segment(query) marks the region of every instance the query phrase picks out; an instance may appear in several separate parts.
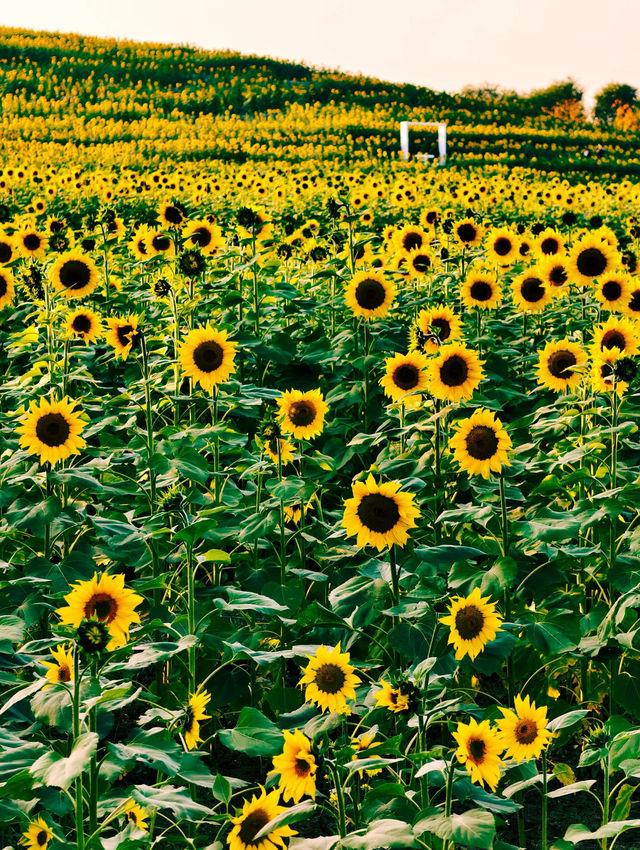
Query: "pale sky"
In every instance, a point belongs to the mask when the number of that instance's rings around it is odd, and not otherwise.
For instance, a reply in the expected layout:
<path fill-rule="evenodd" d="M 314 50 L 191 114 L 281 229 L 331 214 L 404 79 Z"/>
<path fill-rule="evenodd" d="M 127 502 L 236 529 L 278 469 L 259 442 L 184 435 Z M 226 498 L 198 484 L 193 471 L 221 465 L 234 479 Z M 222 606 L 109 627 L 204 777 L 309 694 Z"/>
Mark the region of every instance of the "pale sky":
<path fill-rule="evenodd" d="M 365 73 L 388 81 L 409 82 L 454 92 L 466 84 L 478 85 L 487 82 L 526 91 L 572 75 L 584 86 L 589 97 L 608 81 L 627 82 L 640 89 L 640 61 L 638 43 L 640 28 L 640 0 L 423 0 L 25 0 L 0 0 L 0 24 L 142 40 L 185 43 L 212 49 L 225 48 Z"/>

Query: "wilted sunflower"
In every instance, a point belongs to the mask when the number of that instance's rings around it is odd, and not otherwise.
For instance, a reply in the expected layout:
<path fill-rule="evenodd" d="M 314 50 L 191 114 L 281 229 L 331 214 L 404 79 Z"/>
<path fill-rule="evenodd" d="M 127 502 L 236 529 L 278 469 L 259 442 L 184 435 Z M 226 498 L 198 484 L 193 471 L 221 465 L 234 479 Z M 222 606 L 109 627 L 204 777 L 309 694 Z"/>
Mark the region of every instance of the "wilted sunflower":
<path fill-rule="evenodd" d="M 48 245 L 48 238 L 45 232 L 42 232 L 34 223 L 24 223 L 17 231 L 14 236 L 15 242 L 21 255 L 28 258 L 37 259 L 42 259 L 45 255 Z"/>
<path fill-rule="evenodd" d="M 190 248 L 197 248 L 204 255 L 210 255 L 218 253 L 224 246 L 225 242 L 220 229 L 217 225 L 211 224 L 204 219 L 190 222 L 184 226 L 182 233 L 184 239 Z"/>
<path fill-rule="evenodd" d="M 475 247 L 481 244 L 483 236 L 483 231 L 482 226 L 477 223 L 471 218 L 465 218 L 455 223 L 453 227 L 453 234 L 461 245 L 465 247 Z"/>
<path fill-rule="evenodd" d="M 608 350 L 615 348 L 627 356 L 637 354 L 639 341 L 638 332 L 633 321 L 625 317 L 610 316 L 607 321 L 595 327 L 594 332 L 593 348 L 596 352 Z"/>
<path fill-rule="evenodd" d="M 59 401 L 52 401 L 42 398 L 39 403 L 32 399 L 28 411 L 21 416 L 21 423 L 17 430 L 20 435 L 20 446 L 31 453 L 39 455 L 41 464 L 47 462 L 53 465 L 73 454 L 78 454 L 86 445 L 85 440 L 80 436 L 85 426 L 81 412 L 74 411 L 75 403 L 65 397 Z"/>
<path fill-rule="evenodd" d="M 427 374 L 425 370 L 427 365 L 427 358 L 417 350 L 404 355 L 399 353 L 385 360 L 385 373 L 379 382 L 387 396 L 394 402 L 400 402 L 407 408 L 418 408 L 422 401 L 421 391 L 426 389 L 428 382 Z"/>
<path fill-rule="evenodd" d="M 319 646 L 314 656 L 307 656 L 309 662 L 298 685 L 305 686 L 305 701 L 316 704 L 322 711 L 336 712 L 340 714 L 348 714 L 350 710 L 347 701 L 356 699 L 355 688 L 361 680 L 354 672 L 354 667 L 349 663 L 351 655 L 347 652 L 341 653 L 340 642 L 336 647 Z"/>
<path fill-rule="evenodd" d="M 357 545 L 362 548 L 368 544 L 374 546 L 380 551 L 387 546 L 398 545 L 403 547 L 409 538 L 408 529 L 416 526 L 415 520 L 421 515 L 414 503 L 414 495 L 406 492 L 400 492 L 401 482 L 393 481 L 377 483 L 370 473 L 366 482 L 357 481 L 352 484 L 352 497 L 346 500 L 343 518 L 341 524 L 346 530 L 348 536 L 357 535 Z"/>
<path fill-rule="evenodd" d="M 94 342 L 102 335 L 102 321 L 100 316 L 95 312 L 87 308 L 80 308 L 69 313 L 66 318 L 65 323 L 68 333 L 72 336 L 80 338 L 87 344 Z"/>
<path fill-rule="evenodd" d="M 298 728 L 293 731 L 283 730 L 284 742 L 282 753 L 273 758 L 273 768 L 268 775 L 279 774 L 278 786 L 282 794 L 283 801 L 293 800 L 294 805 L 298 803 L 303 796 L 307 795 L 315 800 L 316 786 L 316 773 L 317 767 L 315 758 L 311 750 L 311 742 Z"/>
<path fill-rule="evenodd" d="M 450 439 L 450 446 L 460 467 L 473 475 L 479 474 L 487 480 L 492 472 L 499 473 L 504 465 L 510 465 L 508 454 L 512 447 L 512 442 L 502 423 L 493 412 L 482 408 L 473 412 L 472 416 L 457 423 L 455 435 Z"/>
<path fill-rule="evenodd" d="M 15 240 L 10 236 L 1 231 L 0 232 L 0 266 L 9 263 L 16 258 L 18 252 L 16 247 Z"/>
<path fill-rule="evenodd" d="M 462 326 L 460 320 L 449 306 L 439 304 L 439 305 L 421 310 L 416 321 L 416 328 L 410 332 L 410 350 L 416 350 L 429 354 L 436 353 L 442 344 L 454 342 L 462 337 Z M 421 337 L 415 331 L 420 331 Z"/>
<path fill-rule="evenodd" d="M 563 294 L 568 291 L 569 275 L 569 271 L 565 255 L 555 256 L 552 255 L 542 258 L 537 266 L 538 272 L 544 283 L 550 288 L 551 292 L 554 296 Z"/>
<path fill-rule="evenodd" d="M 195 384 L 199 384 L 204 391 L 212 392 L 217 385 L 227 380 L 235 370 L 236 344 L 228 339 L 228 334 L 226 330 L 217 330 L 208 325 L 206 327 L 189 331 L 180 347 L 178 358 L 183 373 L 192 379 Z"/>
<path fill-rule="evenodd" d="M 233 827 L 227 839 L 229 850 L 281 850 L 285 845 L 284 839 L 294 836 L 296 832 L 287 825 L 278 827 L 260 839 L 255 838 L 265 826 L 286 810 L 285 806 L 279 805 L 280 791 L 276 789 L 268 794 L 261 788 L 261 794 L 244 801 L 242 811 L 237 817 L 231 818 Z"/>
<path fill-rule="evenodd" d="M 11 270 L 7 268 L 0 268 L 0 310 L 12 303 L 15 296 L 15 282 L 13 274 Z"/>
<path fill-rule="evenodd" d="M 547 724 L 547 708 L 543 706 L 537 708 L 534 702 L 530 700 L 529 696 L 522 697 L 516 696 L 514 700 L 515 712 L 509 709 L 499 708 L 504 717 L 497 721 L 502 746 L 505 750 L 505 756 L 518 762 L 527 761 L 532 758 L 538 758 L 550 742 L 551 734 L 546 728 Z"/>
<path fill-rule="evenodd" d="M 478 358 L 476 352 L 462 344 L 454 343 L 442 347 L 435 358 L 429 364 L 429 390 L 432 395 L 439 399 L 451 402 L 457 402 L 471 398 L 475 390 L 479 385 L 483 377 L 482 361 Z"/>
<path fill-rule="evenodd" d="M 409 706 L 409 695 L 402 692 L 400 688 L 394 687 L 387 680 L 380 680 L 381 688 L 374 693 L 376 701 L 375 708 L 383 707 L 394 713 L 398 713 L 407 710 Z"/>
<path fill-rule="evenodd" d="M 494 273 L 486 271 L 475 271 L 471 270 L 466 276 L 465 280 L 460 282 L 460 295 L 463 302 L 469 309 L 475 308 L 485 310 L 494 309 L 500 302 L 501 288 Z"/>
<path fill-rule="evenodd" d="M 324 429 L 325 416 L 329 409 L 319 389 L 304 392 L 293 389 L 284 392 L 278 400 L 278 414 L 282 431 L 291 435 L 297 439 L 311 439 L 319 435 Z"/>
<path fill-rule="evenodd" d="M 147 821 L 149 817 L 149 812 L 133 800 L 130 799 L 125 803 L 124 812 L 127 822 L 141 830 L 147 832 L 149 827 Z"/>
<path fill-rule="evenodd" d="M 436 264 L 436 259 L 432 252 L 424 248 L 419 248 L 410 252 L 407 258 L 406 267 L 409 273 L 410 278 L 415 279 L 419 279 L 434 271 Z"/>
<path fill-rule="evenodd" d="M 359 316 L 367 319 L 382 318 L 387 315 L 395 297 L 395 284 L 390 280 L 386 279 L 383 273 L 371 271 L 361 271 L 352 278 L 345 290 L 345 303 L 351 310 L 354 316 Z"/>
<path fill-rule="evenodd" d="M 502 227 L 493 229 L 488 233 L 486 241 L 487 253 L 487 257 L 490 262 L 502 266 L 506 266 L 510 265 L 518 259 L 518 254 L 519 240 L 517 234 L 507 228 Z"/>
<path fill-rule="evenodd" d="M 110 575 L 104 572 L 99 579 L 95 572 L 91 580 L 77 582 L 64 598 L 67 605 L 56 610 L 62 624 L 78 628 L 83 620 L 90 620 L 94 618 L 106 626 L 111 637 L 107 650 L 111 650 L 125 645 L 129 638 L 129 631 L 132 624 L 140 622 L 140 616 L 135 609 L 145 600 L 132 590 L 125 587 L 125 578 L 123 574 Z"/>
<path fill-rule="evenodd" d="M 552 299 L 552 292 L 536 265 L 526 270 L 514 279 L 511 287 L 514 304 L 519 311 L 525 313 L 538 313 L 543 311 Z"/>
<path fill-rule="evenodd" d="M 613 272 L 613 273 L 601 276 L 596 283 L 594 289 L 594 296 L 607 309 L 611 311 L 623 311 L 628 304 L 631 296 L 632 288 L 632 284 L 630 278 L 624 272 Z"/>
<path fill-rule="evenodd" d="M 539 383 L 547 388 L 557 392 L 572 391 L 579 385 L 582 379 L 581 372 L 588 360 L 587 353 L 580 344 L 566 338 L 556 341 L 549 341 L 539 354 L 537 371 Z"/>
<path fill-rule="evenodd" d="M 63 644 L 49 651 L 54 659 L 54 662 L 44 661 L 40 662 L 48 669 L 45 675 L 47 680 L 51 683 L 64 683 L 74 681 L 74 670 L 73 645 L 66 646 Z"/>
<path fill-rule="evenodd" d="M 183 733 L 187 749 L 190 750 L 197 748 L 198 743 L 202 741 L 200 734 L 200 721 L 209 719 L 210 715 L 206 715 L 205 710 L 212 696 L 205 689 L 190 696 L 185 711 L 185 719 L 183 725 Z"/>
<path fill-rule="evenodd" d="M 45 850 L 53 837 L 53 830 L 42 817 L 38 817 L 30 822 L 28 829 L 21 836 L 20 843 L 31 850 Z"/>
<path fill-rule="evenodd" d="M 502 619 L 496 611 L 496 603 L 489 601 L 490 597 L 482 597 L 480 589 L 476 587 L 467 597 L 453 596 L 449 605 L 449 614 L 440 618 L 440 622 L 450 627 L 450 633 L 448 643 L 454 646 L 456 660 L 462 660 L 467 654 L 472 661 L 481 652 L 489 642 L 495 639 L 497 632 L 501 630 Z"/>
<path fill-rule="evenodd" d="M 107 318 L 107 322 L 109 329 L 105 334 L 105 341 L 114 348 L 116 358 L 120 357 L 122 360 L 126 360 L 129 354 L 138 347 L 140 336 L 138 316 L 130 315 L 125 318 Z"/>
<path fill-rule="evenodd" d="M 547 228 L 537 235 L 534 245 L 534 249 L 539 256 L 544 257 L 562 255 L 564 252 L 564 241 L 560 233 L 552 228 Z"/>
<path fill-rule="evenodd" d="M 569 267 L 572 279 L 581 284 L 587 285 L 603 275 L 609 274 L 620 265 L 621 259 L 615 249 L 606 240 L 591 234 L 587 234 L 577 241 L 572 247 L 569 253 Z"/>
<path fill-rule="evenodd" d="M 72 250 L 59 255 L 53 264 L 49 272 L 50 279 L 55 290 L 70 299 L 82 297 L 93 292 L 97 286 L 99 278 L 96 264 L 90 256 L 78 250 Z"/>
<path fill-rule="evenodd" d="M 494 792 L 500 780 L 500 769 L 504 764 L 500 756 L 503 747 L 499 737 L 491 726 L 490 722 L 486 720 L 479 723 L 472 717 L 469 724 L 458 723 L 457 731 L 452 734 L 458 745 L 456 756 L 459 762 L 465 766 L 474 783 L 485 784 Z"/>

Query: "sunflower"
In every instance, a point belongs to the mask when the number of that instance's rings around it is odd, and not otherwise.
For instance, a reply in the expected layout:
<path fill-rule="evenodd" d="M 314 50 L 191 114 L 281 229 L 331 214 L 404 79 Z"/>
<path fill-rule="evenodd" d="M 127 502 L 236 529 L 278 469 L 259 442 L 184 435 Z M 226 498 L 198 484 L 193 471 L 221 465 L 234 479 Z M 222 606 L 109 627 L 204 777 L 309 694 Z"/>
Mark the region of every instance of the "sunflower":
<path fill-rule="evenodd" d="M 502 227 L 491 230 L 487 237 L 486 243 L 488 260 L 496 265 L 505 266 L 511 265 L 518 257 L 519 240 L 516 234 L 507 228 Z"/>
<path fill-rule="evenodd" d="M 495 308 L 500 302 L 501 288 L 494 273 L 486 271 L 475 271 L 471 270 L 466 276 L 465 280 L 460 282 L 460 295 L 463 302 L 469 309 L 476 308 L 486 310 Z"/>
<path fill-rule="evenodd" d="M 406 266 L 410 279 L 418 279 L 423 277 L 429 273 L 434 271 L 436 264 L 435 256 L 427 249 L 423 248 L 419 249 L 415 249 L 408 254 Z"/>
<path fill-rule="evenodd" d="M 424 227 L 434 229 L 438 225 L 440 218 L 440 211 L 436 208 L 432 207 L 426 209 L 421 213 L 420 222 Z"/>
<path fill-rule="evenodd" d="M 350 657 L 349 652 L 341 653 L 340 642 L 336 647 L 319 646 L 314 656 L 308 655 L 309 662 L 298 685 L 305 686 L 305 701 L 316 704 L 322 711 L 336 712 L 340 714 L 348 714 L 350 710 L 346 700 L 356 699 L 355 688 L 361 680 L 354 672 L 354 667 L 349 663 Z"/>
<path fill-rule="evenodd" d="M 236 344 L 228 339 L 228 334 L 226 330 L 217 330 L 208 325 L 204 328 L 191 330 L 186 336 L 179 350 L 178 359 L 183 373 L 192 379 L 194 384 L 199 384 L 204 391 L 212 392 L 217 385 L 227 380 L 235 370 Z"/>
<path fill-rule="evenodd" d="M 142 261 L 148 259 L 153 255 L 149 245 L 150 229 L 147 225 L 142 225 L 138 227 L 128 243 L 130 249 L 136 259 Z"/>
<path fill-rule="evenodd" d="M 592 362 L 591 371 L 591 383 L 593 391 L 597 393 L 611 393 L 614 389 L 620 398 L 625 393 L 629 384 L 615 377 L 615 365 L 616 361 L 622 358 L 622 354 L 617 348 L 613 348 L 595 352 Z"/>
<path fill-rule="evenodd" d="M 59 645 L 56 649 L 50 649 L 54 662 L 45 661 L 41 662 L 48 669 L 45 675 L 47 680 L 51 683 L 64 683 L 74 681 L 74 662 L 72 645 Z"/>
<path fill-rule="evenodd" d="M 238 214 L 239 225 L 238 232 L 240 238 L 259 241 L 264 241 L 271 238 L 273 231 L 273 224 L 263 207 L 251 209 L 245 207 L 240 210 Z"/>
<path fill-rule="evenodd" d="M 203 255 L 217 254 L 225 243 L 221 230 L 217 225 L 211 224 L 204 219 L 187 223 L 182 232 L 183 237 L 189 248 L 198 248 Z"/>
<path fill-rule="evenodd" d="M 150 256 L 155 256 L 162 255 L 168 257 L 175 257 L 175 244 L 173 238 L 162 229 L 156 228 L 149 230 L 146 242 Z"/>
<path fill-rule="evenodd" d="M 514 303 L 517 309 L 524 313 L 538 313 L 543 311 L 552 299 L 552 291 L 543 278 L 537 266 L 527 269 L 514 279 L 512 283 L 512 294 Z"/>
<path fill-rule="evenodd" d="M 72 250 L 59 255 L 53 264 L 49 272 L 50 279 L 55 290 L 70 299 L 84 296 L 93 292 L 97 286 L 99 278 L 96 264 L 90 256 L 78 250 Z"/>
<path fill-rule="evenodd" d="M 19 251 L 24 257 L 35 259 L 42 259 L 45 255 L 48 245 L 48 236 L 32 223 L 24 223 L 17 231 L 14 238 Z"/>
<path fill-rule="evenodd" d="M 490 410 L 479 408 L 469 417 L 458 423 L 456 432 L 450 441 L 450 446 L 461 469 L 465 470 L 472 475 L 480 475 L 487 480 L 492 472 L 499 473 L 504 465 L 510 465 L 507 453 L 512 449 L 512 442 L 501 422 Z"/>
<path fill-rule="evenodd" d="M 141 830 L 146 832 L 149 828 L 147 821 L 149 817 L 148 811 L 131 799 L 130 799 L 125 803 L 124 812 L 127 822 Z"/>
<path fill-rule="evenodd" d="M 363 547 L 369 544 L 381 551 L 384 547 L 396 544 L 403 547 L 409 538 L 408 529 L 416 526 L 415 520 L 421 515 L 414 503 L 414 494 L 400 491 L 401 483 L 397 481 L 377 483 L 370 473 L 366 482 L 358 481 L 352 484 L 352 497 L 345 501 L 344 512 L 341 524 L 346 530 L 347 536 L 357 535 L 357 546 Z"/>
<path fill-rule="evenodd" d="M 66 318 L 65 323 L 68 332 L 71 336 L 80 338 L 87 344 L 94 342 L 102 335 L 102 321 L 100 316 L 95 312 L 87 308 L 80 308 L 69 313 Z"/>
<path fill-rule="evenodd" d="M 500 769 L 504 764 L 500 756 L 503 747 L 499 737 L 487 720 L 478 723 L 475 719 L 471 718 L 469 724 L 458 723 L 457 731 L 452 734 L 458 745 L 456 756 L 459 762 L 465 766 L 472 780 L 482 785 L 485 783 L 494 792 L 500 779 Z"/>
<path fill-rule="evenodd" d="M 412 225 L 404 225 L 395 235 L 395 246 L 397 250 L 403 253 L 408 254 L 418 250 L 426 249 L 433 239 L 433 233 L 430 234 L 421 227 Z"/>
<path fill-rule="evenodd" d="M 316 760 L 311 751 L 311 741 L 296 728 L 293 733 L 287 729 L 283 731 L 284 739 L 283 752 L 273 758 L 273 768 L 268 775 L 279 774 L 280 778 L 278 785 L 284 802 L 291 800 L 294 804 L 298 803 L 303 796 L 307 795 L 315 800 L 316 786 Z"/>
<path fill-rule="evenodd" d="M 53 465 L 73 454 L 78 454 L 86 445 L 85 440 L 80 436 L 85 426 L 81 412 L 74 411 L 75 403 L 65 397 L 59 401 L 52 401 L 42 398 L 39 403 L 32 399 L 28 412 L 22 415 L 20 424 L 17 430 L 20 435 L 20 446 L 31 453 L 39 455 L 41 464 L 48 462 Z"/>
<path fill-rule="evenodd" d="M 624 312 L 631 316 L 640 317 L 640 283 L 636 282 L 638 278 L 634 277 L 631 282 L 630 294 L 627 303 L 624 307 Z"/>
<path fill-rule="evenodd" d="M 106 649 L 111 650 L 125 645 L 129 638 L 129 631 L 132 623 L 140 623 L 140 616 L 135 609 L 145 600 L 132 590 L 125 587 L 125 578 L 123 574 L 112 575 L 104 573 L 98 578 L 95 572 L 91 580 L 77 582 L 72 588 L 71 592 L 65 596 L 66 607 L 59 608 L 56 612 L 60 618 L 61 624 L 78 628 L 83 620 L 96 619 L 107 626 L 111 639 Z"/>
<path fill-rule="evenodd" d="M 367 758 L 375 758 L 377 754 L 374 752 L 377 747 L 381 746 L 381 742 L 375 741 L 376 729 L 365 732 L 357 737 L 352 737 L 350 747 L 355 750 L 350 761 L 358 761 L 359 754 Z M 382 772 L 382 768 L 364 769 L 367 776 L 372 777 Z"/>
<path fill-rule="evenodd" d="M 632 284 L 630 278 L 624 272 L 613 272 L 613 273 L 601 276 L 595 284 L 594 293 L 596 300 L 603 304 L 605 308 L 611 311 L 623 311 L 628 304 L 631 296 L 632 288 Z"/>
<path fill-rule="evenodd" d="M 283 465 L 294 459 L 294 445 L 286 439 L 280 437 L 272 436 L 265 440 L 263 447 L 265 452 L 275 465 L 279 463 L 278 450 L 280 453 L 280 460 Z"/>
<path fill-rule="evenodd" d="M 527 761 L 532 758 L 538 758 L 549 743 L 551 738 L 551 732 L 546 729 L 547 723 L 547 708 L 543 706 L 537 708 L 534 702 L 530 700 L 529 696 L 516 696 L 514 700 L 515 712 L 509 709 L 499 708 L 504 717 L 497 721 L 502 746 L 505 750 L 505 756 L 518 762 Z"/>
<path fill-rule="evenodd" d="M 31 850 L 45 850 L 53 837 L 53 831 L 42 817 L 38 817 L 30 822 L 28 829 L 21 836 L 20 843 Z"/>
<path fill-rule="evenodd" d="M 417 318 L 415 327 L 410 330 L 410 350 L 431 354 L 437 352 L 443 343 L 450 343 L 462 338 L 462 326 L 460 320 L 449 306 L 439 304 L 439 305 L 421 310 Z"/>
<path fill-rule="evenodd" d="M 569 265 L 571 276 L 577 283 L 587 285 L 592 283 L 594 279 L 610 274 L 615 268 L 619 267 L 621 261 L 617 251 L 605 240 L 594 235 L 586 234 L 573 245 L 569 253 Z"/>
<path fill-rule="evenodd" d="M 185 719 L 183 725 L 183 733 L 187 749 L 190 750 L 197 748 L 198 743 L 202 741 L 200 737 L 200 721 L 211 718 L 204 712 L 212 696 L 205 690 L 204 690 L 191 695 L 185 710 Z"/>
<path fill-rule="evenodd" d="M 182 226 L 186 220 L 186 211 L 183 205 L 179 202 L 167 201 L 160 204 L 158 211 L 159 221 L 168 228 L 176 228 Z"/>
<path fill-rule="evenodd" d="M 455 343 L 441 347 L 436 357 L 432 359 L 429 365 L 429 375 L 430 379 L 429 390 L 432 395 L 439 399 L 451 402 L 457 402 L 471 398 L 475 390 L 479 385 L 484 375 L 481 361 L 473 350 L 460 343 Z"/>
<path fill-rule="evenodd" d="M 17 254 L 17 249 L 14 238 L 0 231 L 0 265 L 8 264 L 16 258 Z"/>
<path fill-rule="evenodd" d="M 466 597 L 452 597 L 448 610 L 449 614 L 439 619 L 442 623 L 449 626 L 450 632 L 448 643 L 453 644 L 456 660 L 461 660 L 467 655 L 473 661 L 489 642 L 495 639 L 497 632 L 501 630 L 502 619 L 496 611 L 496 603 L 489 601 L 489 597 L 482 597 L 480 589 L 476 588 Z"/>
<path fill-rule="evenodd" d="M 139 343 L 141 333 L 138 329 L 139 321 L 138 317 L 134 315 L 129 315 L 126 319 L 118 318 L 108 318 L 107 322 L 109 329 L 105 334 L 105 341 L 114 348 L 116 358 L 120 357 L 121 359 L 126 360 L 129 354 L 136 349 Z"/>
<path fill-rule="evenodd" d="M 383 707 L 394 713 L 398 713 L 407 710 L 409 706 L 409 695 L 402 692 L 400 688 L 394 688 L 390 683 L 385 680 L 380 681 L 381 688 L 374 693 L 376 701 L 375 708 Z"/>
<path fill-rule="evenodd" d="M 360 316 L 366 319 L 382 318 L 387 315 L 395 297 L 395 284 L 384 277 L 383 273 L 372 271 L 361 271 L 352 278 L 345 290 L 345 303 L 351 310 L 354 316 Z"/>
<path fill-rule="evenodd" d="M 319 435 L 324 430 L 325 416 L 329 409 L 319 389 L 304 392 L 293 389 L 283 393 L 278 400 L 278 415 L 283 433 L 291 434 L 295 439 L 311 439 Z"/>
<path fill-rule="evenodd" d="M 279 788 L 267 794 L 262 788 L 260 796 L 252 796 L 251 800 L 245 800 L 240 814 L 231 820 L 233 827 L 227 839 L 229 850 L 281 850 L 285 845 L 284 839 L 294 836 L 296 832 L 287 825 L 276 828 L 260 839 L 255 838 L 267 824 L 285 811 L 287 807 L 279 805 Z"/>
<path fill-rule="evenodd" d="M 558 295 L 567 291 L 569 280 L 569 270 L 566 257 L 562 255 L 558 256 L 550 255 L 541 259 L 537 266 L 538 272 L 544 283 L 550 288 L 552 295 Z"/>
<path fill-rule="evenodd" d="M 385 375 L 381 378 L 380 383 L 386 395 L 394 402 L 400 402 L 408 408 L 416 408 L 420 406 L 422 399 L 421 392 L 426 389 L 428 382 L 426 370 L 427 358 L 417 350 L 404 355 L 399 353 L 385 360 Z"/>
<path fill-rule="evenodd" d="M 481 243 L 483 236 L 483 228 L 471 218 L 465 218 L 455 223 L 453 227 L 453 234 L 459 243 L 464 247 L 468 248 L 477 246 Z"/>
<path fill-rule="evenodd" d="M 539 383 L 545 387 L 556 392 L 573 391 L 580 383 L 582 378 L 581 371 L 587 362 L 587 353 L 580 344 L 565 338 L 560 340 L 547 342 L 543 350 L 539 352 L 537 370 Z"/>
<path fill-rule="evenodd" d="M 564 241 L 560 233 L 551 228 L 546 228 L 537 235 L 534 244 L 534 250 L 539 256 L 544 257 L 562 255 L 565 249 Z"/>
<path fill-rule="evenodd" d="M 610 316 L 607 321 L 595 327 L 593 345 L 594 351 L 602 351 L 616 348 L 626 356 L 638 354 L 638 331 L 633 321 L 625 317 Z"/>
<path fill-rule="evenodd" d="M 11 270 L 7 268 L 2 268 L 0 271 L 0 310 L 12 303 L 15 295 L 15 282 L 13 274 Z"/>

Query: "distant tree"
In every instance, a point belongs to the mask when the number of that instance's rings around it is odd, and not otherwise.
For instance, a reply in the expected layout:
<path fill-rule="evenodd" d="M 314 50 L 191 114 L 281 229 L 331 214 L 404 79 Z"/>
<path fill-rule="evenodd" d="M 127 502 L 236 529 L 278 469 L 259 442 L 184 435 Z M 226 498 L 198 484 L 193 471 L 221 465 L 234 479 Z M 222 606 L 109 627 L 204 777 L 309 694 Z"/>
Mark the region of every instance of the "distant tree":
<path fill-rule="evenodd" d="M 567 104 L 572 102 L 578 104 L 582 104 L 583 90 L 572 77 L 562 81 L 557 81 L 545 88 L 531 91 L 527 99 L 541 111 L 549 112 L 561 104 Z"/>
<path fill-rule="evenodd" d="M 596 95 L 595 100 L 595 107 L 594 114 L 596 119 L 605 123 L 612 123 L 615 117 L 618 107 L 625 105 L 631 107 L 635 106 L 638 101 L 638 91 L 632 86 L 627 84 L 615 83 L 610 83 L 599 91 Z"/>

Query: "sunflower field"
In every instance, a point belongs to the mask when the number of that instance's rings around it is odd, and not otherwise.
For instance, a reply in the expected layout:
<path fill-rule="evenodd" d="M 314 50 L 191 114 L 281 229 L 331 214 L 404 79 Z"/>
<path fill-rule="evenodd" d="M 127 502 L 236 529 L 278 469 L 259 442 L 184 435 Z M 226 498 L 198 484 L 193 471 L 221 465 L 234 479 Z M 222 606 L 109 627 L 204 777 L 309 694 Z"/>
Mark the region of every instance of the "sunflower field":
<path fill-rule="evenodd" d="M 553 117 L 533 99 L 505 100 L 500 110 L 473 100 L 230 54 L 1 29 L 0 314 L 0 680 L 0 847 L 67 850 L 378 850 L 549 850 L 638 848 L 640 820 L 640 384 L 640 188 L 634 178 L 638 137 Z M 404 107 L 457 122 L 459 150 L 444 169 L 401 159 L 389 135 Z M 607 155 L 582 173 L 575 151 L 606 136 Z M 463 147 L 476 135 L 491 157 Z"/>

